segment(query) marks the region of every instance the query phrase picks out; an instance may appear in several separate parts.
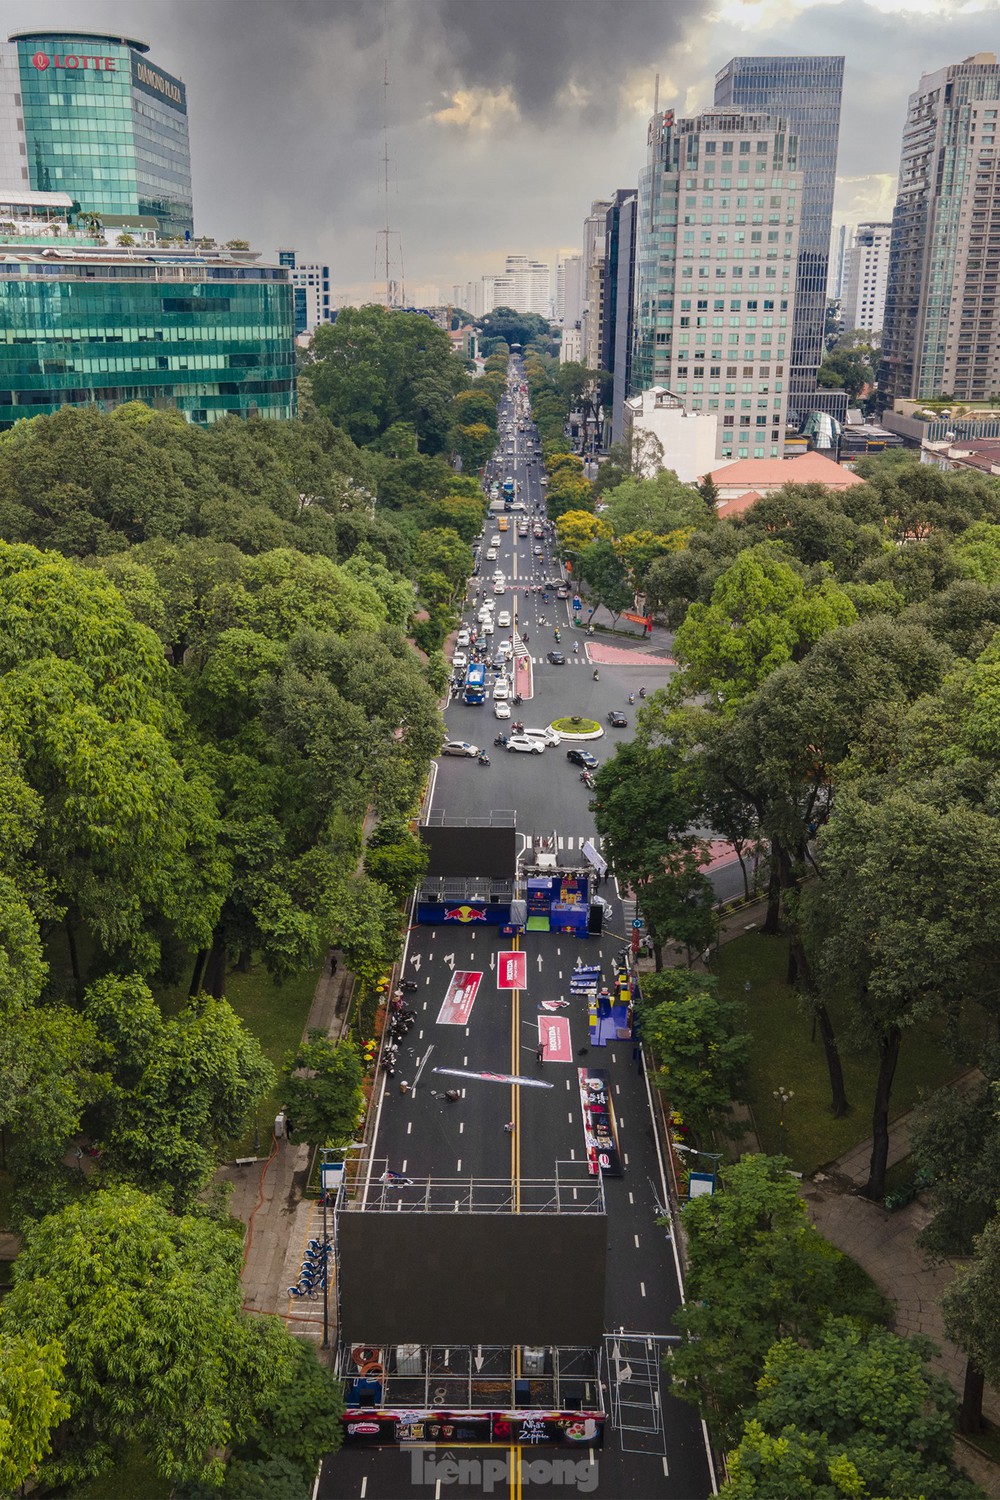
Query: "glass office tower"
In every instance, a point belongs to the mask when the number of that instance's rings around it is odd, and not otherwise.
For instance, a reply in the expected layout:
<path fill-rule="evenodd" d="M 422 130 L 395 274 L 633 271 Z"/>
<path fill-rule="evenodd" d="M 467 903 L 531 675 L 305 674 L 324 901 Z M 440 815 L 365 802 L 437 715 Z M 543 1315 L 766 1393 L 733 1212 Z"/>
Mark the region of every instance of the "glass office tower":
<path fill-rule="evenodd" d="M 164 235 L 184 236 L 193 233 L 193 207 L 185 84 L 151 62 L 144 42 L 111 35 L 65 31 L 15 32 L 7 44 L 0 74 L 0 89 L 15 97 L 0 100 L 0 117 L 15 120 L 18 153 L 8 158 L 19 163 L 20 181 L 3 183 L 1 187 L 70 194 L 76 215 L 96 214 L 109 224 L 147 220 Z"/>
<path fill-rule="evenodd" d="M 753 111 L 770 111 L 781 117 L 798 140 L 798 165 L 804 176 L 801 209 L 794 326 L 792 340 L 789 412 L 796 406 L 796 398 L 816 391 L 816 373 L 822 360 L 829 253 L 835 185 L 844 60 L 842 56 L 742 56 L 731 59 L 716 76 L 715 105 Z"/>
<path fill-rule="evenodd" d="M 229 414 L 287 419 L 296 415 L 293 288 L 286 268 L 257 264 L 253 253 L 206 250 L 94 247 L 70 230 L 47 247 L 6 238 L 0 258 L 0 430 L 20 419 L 56 412 L 62 405 L 95 405 L 106 411 L 131 400 L 181 412 L 188 420 L 205 425 Z"/>

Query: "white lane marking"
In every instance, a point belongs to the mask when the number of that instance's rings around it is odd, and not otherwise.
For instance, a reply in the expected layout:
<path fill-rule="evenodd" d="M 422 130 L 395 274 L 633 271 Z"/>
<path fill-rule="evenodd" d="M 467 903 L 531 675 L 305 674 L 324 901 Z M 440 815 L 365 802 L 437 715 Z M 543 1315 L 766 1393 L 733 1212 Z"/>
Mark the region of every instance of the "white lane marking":
<path fill-rule="evenodd" d="M 639 1237 L 636 1233 L 634 1236 L 634 1242 L 635 1248 L 639 1249 Z"/>
<path fill-rule="evenodd" d="M 625 1122 L 623 1117 L 618 1117 L 618 1124 L 619 1130 L 623 1129 Z"/>
<path fill-rule="evenodd" d="M 461 1173 L 462 1165 L 462 1159 L 458 1157 L 457 1162 L 456 1171 Z"/>
<path fill-rule="evenodd" d="M 616 1083 L 614 1089 L 616 1095 L 620 1095 L 620 1085 Z"/>
<path fill-rule="evenodd" d="M 405 1133 L 410 1134 L 412 1130 L 412 1120 L 407 1122 L 407 1129 Z"/>
<path fill-rule="evenodd" d="M 623 1160 L 625 1165 L 628 1166 L 629 1162 L 628 1154 L 623 1152 Z"/>
<path fill-rule="evenodd" d="M 459 1132 L 460 1134 L 464 1133 L 464 1121 L 459 1123 Z"/>
<path fill-rule="evenodd" d="M 628 1198 L 630 1205 L 634 1205 L 634 1199 L 633 1194 L 630 1189 L 628 1193 Z"/>
<path fill-rule="evenodd" d="M 640 1286 L 641 1296 L 644 1297 L 646 1296 L 646 1292 L 645 1283 L 642 1281 L 640 1281 Z"/>
<path fill-rule="evenodd" d="M 418 1033 L 418 1040 L 423 1040 L 424 1034 L 423 1028 L 422 1027 Z"/>
<path fill-rule="evenodd" d="M 367 1485 L 367 1476 L 363 1476 L 360 1489 L 359 1500 L 365 1500 Z"/>
<path fill-rule="evenodd" d="M 664 1455 L 662 1459 L 664 1474 L 667 1477 L 669 1477 L 669 1469 L 667 1457 Z M 712 1492 L 717 1493 L 717 1490 Z"/>
<path fill-rule="evenodd" d="M 404 1159 L 401 1165 L 401 1173 L 405 1175 L 407 1169 L 408 1163 L 407 1159 Z"/>
<path fill-rule="evenodd" d="M 571 1110 L 568 1114 L 568 1120 L 571 1125 L 573 1122 L 573 1114 Z"/>

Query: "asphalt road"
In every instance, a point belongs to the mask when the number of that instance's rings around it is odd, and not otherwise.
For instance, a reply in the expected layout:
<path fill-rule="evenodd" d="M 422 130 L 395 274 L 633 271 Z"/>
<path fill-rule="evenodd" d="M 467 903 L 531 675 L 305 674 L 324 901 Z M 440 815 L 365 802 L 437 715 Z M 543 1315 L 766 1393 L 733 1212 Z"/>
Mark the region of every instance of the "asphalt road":
<path fill-rule="evenodd" d="M 551 1177 L 556 1161 L 583 1158 L 584 1136 L 576 1074 L 577 1052 L 588 1045 L 586 1009 L 576 999 L 561 1013 L 571 1021 L 572 1063 L 537 1062 L 539 1001 L 569 998 L 569 977 L 577 959 L 609 968 L 626 935 L 619 897 L 610 879 L 601 892 L 611 902 L 604 936 L 583 941 L 556 934 L 525 933 L 520 944 L 527 956 L 527 986 L 521 993 L 497 990 L 496 952 L 511 945 L 493 929 L 417 927 L 410 933 L 404 971 L 419 987 L 408 999 L 418 1014 L 401 1055 L 398 1077 L 419 1081 L 407 1096 L 387 1082 L 380 1104 L 374 1157 L 411 1177 L 453 1175 Z M 703 1430 L 692 1407 L 638 1381 L 625 1391 L 663 1418 L 633 1412 L 633 1421 L 660 1431 L 617 1433 L 609 1422 L 603 1451 L 568 1455 L 583 1468 L 546 1468 L 563 1450 L 528 1448 L 464 1450 L 455 1458 L 505 1461 L 507 1468 L 490 1482 L 474 1469 L 452 1480 L 432 1465 L 433 1451 L 355 1450 L 343 1452 L 324 1466 L 318 1496 L 395 1500 L 402 1496 L 580 1495 L 698 1500 L 713 1493 Z M 666 1191 L 650 1118 L 647 1084 L 628 1042 L 589 1051 L 588 1062 L 609 1072 L 624 1172 L 620 1179 L 606 1179 L 608 1246 L 605 1328 L 669 1336 L 680 1296 L 674 1252 L 668 1232 L 657 1223 Z M 537 756 L 494 751 L 491 704 L 470 708 L 457 701 L 447 709 L 448 736 L 487 743 L 493 764 L 483 769 L 473 760 L 442 758 L 432 792 L 434 810 L 456 818 L 494 809 L 513 809 L 519 834 L 555 834 L 563 851 L 573 854 L 594 831 L 588 792 L 560 746 Z M 602 666 L 600 683 L 570 655 L 576 635 L 586 656 L 586 636 L 568 628 L 567 610 L 561 605 L 567 666 L 534 665 L 534 696 L 514 713 L 539 727 L 570 711 L 604 720 L 610 708 L 626 707 L 628 691 L 661 684 L 648 667 Z M 515 521 L 502 538 L 501 564 L 512 585 L 497 608 L 516 602 L 519 625 L 528 628 L 531 648 L 550 645 L 537 621 L 540 595 L 523 593 L 523 584 L 555 573 L 548 548 L 542 560 L 532 558 L 533 539 L 518 540 Z M 484 978 L 467 1026 L 437 1025 L 436 1019 L 453 967 L 481 971 Z M 456 1104 L 439 1097 L 455 1080 L 434 1073 L 439 1066 L 541 1075 L 552 1089 L 522 1088 L 469 1080 Z M 539 470 L 505 457 L 502 474 L 513 473 L 529 509 L 540 499 Z M 602 758 L 628 730 L 611 730 L 590 747 Z M 653 1369 L 665 1345 L 648 1344 Z"/>

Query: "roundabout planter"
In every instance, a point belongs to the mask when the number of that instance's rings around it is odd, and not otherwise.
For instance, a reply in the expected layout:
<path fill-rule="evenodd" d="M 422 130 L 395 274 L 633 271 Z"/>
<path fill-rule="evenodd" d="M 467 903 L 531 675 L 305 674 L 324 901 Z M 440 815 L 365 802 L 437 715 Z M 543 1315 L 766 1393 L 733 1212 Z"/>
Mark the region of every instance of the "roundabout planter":
<path fill-rule="evenodd" d="M 554 720 L 550 727 L 559 734 L 562 740 L 569 741 L 584 741 L 600 739 L 604 734 L 604 729 L 597 721 L 585 716 L 566 716 Z"/>

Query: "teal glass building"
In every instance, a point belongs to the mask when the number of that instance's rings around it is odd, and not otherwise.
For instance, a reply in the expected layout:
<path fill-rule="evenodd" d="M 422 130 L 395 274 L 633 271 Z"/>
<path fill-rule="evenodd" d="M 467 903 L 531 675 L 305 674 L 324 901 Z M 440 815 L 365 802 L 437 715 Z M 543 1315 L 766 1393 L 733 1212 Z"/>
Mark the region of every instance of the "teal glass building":
<path fill-rule="evenodd" d="M 0 243 L 0 430 L 20 419 L 55 412 L 65 404 L 93 404 L 106 410 L 131 400 L 178 410 L 194 423 L 210 423 L 228 414 L 284 419 L 295 416 L 294 307 L 290 273 L 283 267 L 258 265 L 250 253 L 204 250 L 86 247 L 68 237 L 47 244 Z"/>
<path fill-rule="evenodd" d="M 73 199 L 75 215 L 96 214 L 107 223 L 154 221 L 161 235 L 184 236 L 194 233 L 186 89 L 182 81 L 150 62 L 145 42 L 107 34 L 64 31 L 28 31 L 12 34 L 7 46 L 16 50 L 16 67 L 2 71 L 17 82 L 18 103 L 6 112 L 0 99 L 0 117 L 7 113 L 17 121 L 24 187 L 41 192 L 65 192 Z"/>

